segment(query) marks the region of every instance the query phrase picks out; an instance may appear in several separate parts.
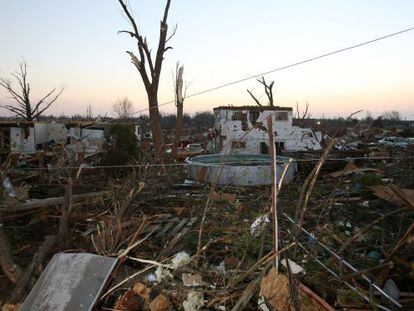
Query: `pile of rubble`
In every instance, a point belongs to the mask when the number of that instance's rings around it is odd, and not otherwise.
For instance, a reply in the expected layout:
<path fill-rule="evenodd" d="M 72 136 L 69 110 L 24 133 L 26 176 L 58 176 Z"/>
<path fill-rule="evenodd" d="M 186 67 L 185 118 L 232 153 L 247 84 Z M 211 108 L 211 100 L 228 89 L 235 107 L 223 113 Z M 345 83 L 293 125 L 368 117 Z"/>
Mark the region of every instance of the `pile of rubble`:
<path fill-rule="evenodd" d="M 0 298 L 4 310 L 19 306 L 26 311 L 51 306 L 58 310 L 70 305 L 79 309 L 118 310 L 324 310 L 379 307 L 385 309 L 413 307 L 413 275 L 414 186 L 412 162 L 397 159 L 379 160 L 334 161 L 309 174 L 302 169 L 291 183 L 283 186 L 279 195 L 278 208 L 280 246 L 275 254 L 270 216 L 271 186 L 246 187 L 188 182 L 184 166 L 170 166 L 141 164 L 111 173 L 80 166 L 76 169 L 65 169 L 66 162 L 61 159 L 53 167 L 61 169 L 43 171 L 15 170 L 6 162 L 3 167 L 0 239 L 3 274 L 0 289 Z M 303 217 L 297 214 L 304 205 Z"/>

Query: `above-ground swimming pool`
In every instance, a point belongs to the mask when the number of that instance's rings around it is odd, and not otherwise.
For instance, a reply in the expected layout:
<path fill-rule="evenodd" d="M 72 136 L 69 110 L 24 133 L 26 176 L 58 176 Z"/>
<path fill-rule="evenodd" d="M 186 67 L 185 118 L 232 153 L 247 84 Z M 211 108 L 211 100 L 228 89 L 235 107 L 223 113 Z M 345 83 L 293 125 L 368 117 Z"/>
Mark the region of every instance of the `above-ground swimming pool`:
<path fill-rule="evenodd" d="M 228 155 L 215 154 L 211 155 L 203 155 L 185 160 L 189 165 L 189 175 L 190 179 L 211 183 L 215 182 L 216 184 L 221 185 L 255 186 L 272 184 L 271 169 L 271 158 L 267 155 Z M 277 180 L 278 182 L 285 167 L 291 159 L 287 157 L 277 156 Z M 285 174 L 284 183 L 291 181 L 294 177 L 297 167 L 294 160 Z"/>

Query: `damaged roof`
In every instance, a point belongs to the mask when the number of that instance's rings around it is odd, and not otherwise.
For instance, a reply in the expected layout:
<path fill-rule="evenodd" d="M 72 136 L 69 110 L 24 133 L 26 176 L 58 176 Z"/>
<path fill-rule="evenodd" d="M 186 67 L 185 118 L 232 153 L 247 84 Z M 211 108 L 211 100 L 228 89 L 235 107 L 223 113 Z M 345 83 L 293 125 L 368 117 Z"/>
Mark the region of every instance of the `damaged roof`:
<path fill-rule="evenodd" d="M 219 110 L 256 110 L 263 111 L 267 110 L 278 111 L 293 111 L 293 108 L 289 107 L 273 106 L 249 106 L 245 105 L 247 106 L 220 106 L 213 109 L 214 111 Z"/>
<path fill-rule="evenodd" d="M 97 122 L 93 121 L 61 121 L 46 121 L 48 120 L 42 121 L 44 120 L 36 121 L 14 120 L 2 120 L 4 121 L 0 121 L 0 127 L 33 127 L 35 123 L 40 124 L 63 124 L 67 126 L 74 127 L 81 127 L 94 125 Z"/>

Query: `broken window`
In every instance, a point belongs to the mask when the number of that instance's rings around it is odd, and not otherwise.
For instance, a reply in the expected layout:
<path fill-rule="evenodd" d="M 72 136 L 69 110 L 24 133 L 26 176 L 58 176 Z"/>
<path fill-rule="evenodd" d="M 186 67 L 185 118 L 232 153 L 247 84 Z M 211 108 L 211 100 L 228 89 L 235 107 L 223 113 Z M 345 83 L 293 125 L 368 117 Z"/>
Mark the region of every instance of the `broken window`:
<path fill-rule="evenodd" d="M 247 119 L 247 114 L 240 111 L 237 111 L 233 113 L 232 118 L 233 121 L 246 121 Z"/>
<path fill-rule="evenodd" d="M 269 154 L 269 150 L 268 146 L 265 142 L 261 142 L 260 145 L 260 154 Z"/>
<path fill-rule="evenodd" d="M 288 112 L 284 111 L 282 112 L 276 112 L 276 120 L 281 121 L 287 121 L 288 119 Z"/>
<path fill-rule="evenodd" d="M 246 142 L 244 141 L 232 141 L 232 143 L 231 148 L 234 149 L 245 149 L 246 147 Z"/>
<path fill-rule="evenodd" d="M 24 138 L 27 139 L 28 139 L 28 138 L 30 135 L 30 129 L 27 127 L 25 127 L 24 130 Z"/>
<path fill-rule="evenodd" d="M 285 149 L 285 143 L 283 142 L 275 142 L 276 154 L 281 154 Z"/>
<path fill-rule="evenodd" d="M 255 125 L 256 122 L 259 117 L 260 112 L 258 111 L 250 111 L 249 114 L 249 121 L 253 124 L 251 125 Z"/>

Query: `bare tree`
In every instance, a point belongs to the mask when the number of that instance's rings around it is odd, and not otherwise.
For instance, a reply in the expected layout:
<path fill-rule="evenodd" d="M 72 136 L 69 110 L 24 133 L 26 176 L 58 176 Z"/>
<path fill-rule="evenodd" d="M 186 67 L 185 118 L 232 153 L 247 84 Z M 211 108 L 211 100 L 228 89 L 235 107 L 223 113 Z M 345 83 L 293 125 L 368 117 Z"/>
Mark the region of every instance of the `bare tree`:
<path fill-rule="evenodd" d="M 123 119 L 127 119 L 132 118 L 133 114 L 133 105 L 131 101 L 126 97 L 122 99 L 119 99 L 113 104 L 112 109 L 118 118 Z"/>
<path fill-rule="evenodd" d="M 303 120 L 311 118 L 312 115 L 309 110 L 309 104 L 310 103 L 306 102 L 305 109 L 301 111 L 299 109 L 299 104 L 300 103 L 296 102 L 296 115 L 297 119 L 303 121 Z"/>
<path fill-rule="evenodd" d="M 397 111 L 393 110 L 395 111 L 389 111 L 385 112 L 381 115 L 383 119 L 391 121 L 397 121 L 401 120 L 401 114 Z"/>
<path fill-rule="evenodd" d="M 87 120 L 91 120 L 93 117 L 93 113 L 92 108 L 90 104 L 89 103 L 86 109 L 86 118 Z"/>
<path fill-rule="evenodd" d="M 263 79 L 257 79 L 258 82 L 263 85 L 265 92 L 266 95 L 268 99 L 268 106 L 274 107 L 273 95 L 273 91 L 274 81 L 272 81 L 269 85 L 266 81 L 264 77 L 261 78 Z M 262 106 L 263 106 L 260 102 L 260 101 L 248 88 L 247 91 L 256 103 L 257 105 Z"/>
<path fill-rule="evenodd" d="M 183 122 L 183 106 L 184 102 L 185 94 L 183 94 L 183 78 L 184 66 L 179 66 L 179 63 L 177 63 L 176 68 L 174 88 L 175 90 L 175 103 L 177 108 L 176 129 L 175 134 L 172 151 L 172 155 L 173 159 L 177 156 L 178 145 L 180 141 L 181 133 Z"/>
<path fill-rule="evenodd" d="M 123 30 L 118 32 L 128 34 L 137 41 L 138 55 L 135 55 L 132 51 L 127 51 L 131 58 L 131 61 L 135 66 L 140 74 L 146 90 L 148 99 L 150 119 L 154 145 L 156 149 L 157 155 L 161 159 L 163 155 L 163 140 L 159 117 L 158 92 L 161 70 L 165 52 L 172 48 L 167 45 L 168 41 L 173 37 L 176 31 L 176 26 L 169 37 L 168 35 L 168 26 L 167 21 L 171 0 L 167 0 L 162 19 L 160 23 L 160 29 L 158 47 L 154 60 L 153 58 L 146 37 L 143 37 L 138 28 L 134 18 L 127 6 L 127 2 L 124 0 L 118 0 L 133 30 Z"/>
<path fill-rule="evenodd" d="M 30 85 L 27 79 L 27 64 L 23 62 L 19 64 L 19 70 L 10 74 L 18 82 L 18 87 L 14 88 L 12 81 L 6 78 L 0 78 L 0 86 L 6 90 L 10 96 L 15 102 L 15 105 L 0 105 L 0 107 L 4 108 L 20 117 L 21 117 L 28 121 L 32 121 L 40 116 L 57 100 L 64 90 L 62 87 L 58 93 L 55 88 L 53 89 L 40 99 L 37 103 L 32 105 L 30 98 Z"/>

